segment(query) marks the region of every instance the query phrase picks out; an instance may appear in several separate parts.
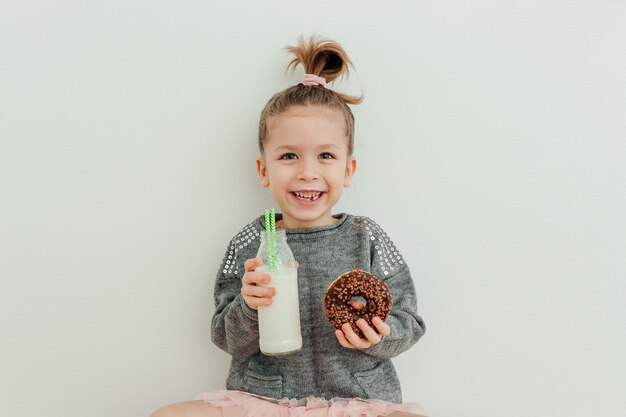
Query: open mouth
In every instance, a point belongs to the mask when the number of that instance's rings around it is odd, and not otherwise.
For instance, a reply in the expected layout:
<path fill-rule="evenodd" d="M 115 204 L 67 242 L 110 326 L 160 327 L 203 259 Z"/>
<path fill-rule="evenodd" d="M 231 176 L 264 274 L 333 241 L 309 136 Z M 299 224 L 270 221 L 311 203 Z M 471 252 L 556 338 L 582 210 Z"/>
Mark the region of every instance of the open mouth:
<path fill-rule="evenodd" d="M 315 201 L 319 199 L 323 194 L 324 193 L 320 191 L 316 191 L 314 192 L 291 192 L 291 194 L 297 198 L 297 199 L 309 201 Z"/>

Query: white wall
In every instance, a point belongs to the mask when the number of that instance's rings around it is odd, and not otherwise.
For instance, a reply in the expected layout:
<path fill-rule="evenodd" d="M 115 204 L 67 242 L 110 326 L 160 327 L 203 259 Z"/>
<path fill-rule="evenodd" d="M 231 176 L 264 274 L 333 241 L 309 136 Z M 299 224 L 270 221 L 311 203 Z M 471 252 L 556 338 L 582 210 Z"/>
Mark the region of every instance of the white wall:
<path fill-rule="evenodd" d="M 254 168 L 256 126 L 259 111 L 271 94 L 298 81 L 298 75 L 283 74 L 289 58 L 281 48 L 303 34 L 320 33 L 342 42 L 358 69 L 344 89 L 367 94 L 365 102 L 356 108 L 359 169 L 337 210 L 368 215 L 383 225 L 412 267 L 428 334 L 414 348 L 396 359 L 406 401 L 419 401 L 438 417 L 612 417 L 624 414 L 620 395 L 626 384 L 626 319 L 626 79 L 626 2 L 602 0 L 456 1 L 285 1 L 243 2 L 139 0 L 89 2 L 24 0 L 0 5 L 0 242 L 1 310 L 0 400 L 3 415 L 15 417 L 146 416 L 159 405 L 193 398 L 198 391 L 222 388 L 229 357 L 210 344 L 213 277 L 228 239 L 272 202 L 257 180 Z"/>

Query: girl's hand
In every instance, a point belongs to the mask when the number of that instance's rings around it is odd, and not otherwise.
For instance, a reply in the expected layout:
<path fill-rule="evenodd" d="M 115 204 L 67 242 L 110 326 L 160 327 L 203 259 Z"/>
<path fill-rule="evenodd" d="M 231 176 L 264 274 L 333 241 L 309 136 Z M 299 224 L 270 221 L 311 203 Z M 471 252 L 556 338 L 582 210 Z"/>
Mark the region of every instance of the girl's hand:
<path fill-rule="evenodd" d="M 366 349 L 381 342 L 383 336 L 388 336 L 390 333 L 390 329 L 388 325 L 377 316 L 372 319 L 375 329 L 369 326 L 365 320 L 361 318 L 356 321 L 357 325 L 363 333 L 366 338 L 360 338 L 348 323 L 343 324 L 342 330 L 336 330 L 336 336 L 342 347 L 353 349 Z M 363 308 L 364 304 L 360 302 L 353 302 L 353 307 L 357 309 Z"/>
<path fill-rule="evenodd" d="M 255 269 L 263 264 L 263 260 L 260 258 L 253 258 L 248 260 L 243 264 L 246 271 L 242 279 L 242 285 L 241 292 L 244 300 L 247 305 L 254 310 L 257 310 L 259 306 L 269 306 L 272 302 L 272 298 L 275 294 L 276 290 L 273 288 L 262 287 L 257 284 L 266 284 L 270 282 L 272 276 L 259 272 L 255 272 Z"/>

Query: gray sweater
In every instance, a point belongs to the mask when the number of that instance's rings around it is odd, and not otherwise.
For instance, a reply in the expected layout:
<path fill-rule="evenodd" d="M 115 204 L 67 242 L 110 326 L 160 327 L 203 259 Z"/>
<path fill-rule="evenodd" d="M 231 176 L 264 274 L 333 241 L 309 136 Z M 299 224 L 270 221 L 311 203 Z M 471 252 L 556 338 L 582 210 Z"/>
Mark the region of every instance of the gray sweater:
<path fill-rule="evenodd" d="M 399 380 L 390 359 L 411 347 L 425 332 L 424 322 L 417 312 L 416 294 L 408 267 L 390 239 L 374 221 L 365 217 L 343 214 L 334 216 L 338 221 L 334 225 L 303 229 L 286 229 L 288 243 L 299 265 L 298 274 L 299 298 L 303 348 L 294 354 L 270 357 L 260 353 L 257 312 L 245 304 L 240 292 L 245 260 L 256 257 L 260 242 L 260 231 L 265 229 L 261 216 L 243 228 L 231 241 L 217 275 L 214 292 L 216 309 L 212 322 L 212 338 L 215 344 L 233 356 L 226 387 L 278 399 L 284 398 L 299 399 L 309 397 L 379 399 L 397 403 L 402 401 Z M 392 293 L 393 305 L 387 322 L 392 332 L 378 344 L 366 349 L 348 349 L 341 346 L 337 340 L 333 328 L 325 318 L 322 302 L 326 289 L 335 278 L 352 269 L 366 270 L 386 281 Z"/>

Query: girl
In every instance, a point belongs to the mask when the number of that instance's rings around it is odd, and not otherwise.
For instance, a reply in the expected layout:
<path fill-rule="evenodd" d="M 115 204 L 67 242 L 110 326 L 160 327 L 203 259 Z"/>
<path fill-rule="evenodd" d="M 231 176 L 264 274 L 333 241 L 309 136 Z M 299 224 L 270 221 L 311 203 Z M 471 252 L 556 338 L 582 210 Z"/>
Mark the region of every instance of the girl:
<path fill-rule="evenodd" d="M 260 352 L 257 307 L 271 305 L 275 289 L 256 285 L 270 282 L 270 276 L 254 270 L 263 263 L 256 255 L 264 225 L 262 215 L 244 227 L 230 242 L 216 279 L 215 294 L 216 309 L 212 322 L 212 339 L 221 349 L 233 355 L 225 391 L 200 394 L 197 401 L 171 405 L 158 410 L 152 417 L 183 416 L 338 416 L 423 415 L 424 411 L 415 403 L 402 404 L 400 384 L 390 359 L 411 347 L 424 334 L 424 324 L 417 312 L 415 291 L 408 267 L 390 239 L 374 221 L 366 217 L 330 213 L 341 196 L 343 188 L 349 186 L 357 166 L 353 153 L 354 117 L 348 105 L 360 103 L 362 99 L 334 92 L 325 85 L 347 73 L 351 61 L 338 43 L 313 37 L 288 48 L 295 56 L 289 67 L 303 66 L 306 73 L 302 82 L 274 95 L 260 114 L 259 145 L 261 155 L 255 162 L 263 186 L 269 188 L 281 211 L 276 218 L 277 227 L 286 231 L 288 242 L 299 264 L 298 281 L 303 347 L 298 352 L 283 356 L 265 356 Z M 356 322 L 365 337 L 359 337 L 348 323 L 336 331 L 326 320 L 322 306 L 325 290 L 336 277 L 352 269 L 363 269 L 385 280 L 392 292 L 393 306 L 386 323 L 376 317 L 371 328 L 362 318 Z"/>

